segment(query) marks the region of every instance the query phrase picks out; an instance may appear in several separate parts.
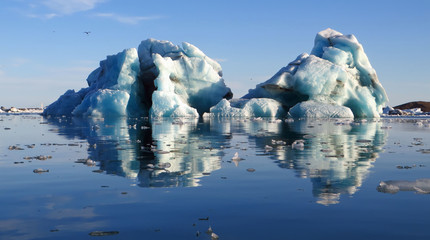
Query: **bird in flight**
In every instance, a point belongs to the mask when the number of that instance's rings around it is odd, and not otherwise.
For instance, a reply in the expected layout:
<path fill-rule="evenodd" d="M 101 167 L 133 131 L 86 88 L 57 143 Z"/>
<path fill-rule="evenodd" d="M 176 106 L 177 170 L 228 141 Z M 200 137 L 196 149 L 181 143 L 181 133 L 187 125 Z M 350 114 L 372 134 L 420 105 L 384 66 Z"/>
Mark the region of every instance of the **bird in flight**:
<path fill-rule="evenodd" d="M 85 31 L 84 33 L 88 35 L 92 32 L 89 31 Z"/>

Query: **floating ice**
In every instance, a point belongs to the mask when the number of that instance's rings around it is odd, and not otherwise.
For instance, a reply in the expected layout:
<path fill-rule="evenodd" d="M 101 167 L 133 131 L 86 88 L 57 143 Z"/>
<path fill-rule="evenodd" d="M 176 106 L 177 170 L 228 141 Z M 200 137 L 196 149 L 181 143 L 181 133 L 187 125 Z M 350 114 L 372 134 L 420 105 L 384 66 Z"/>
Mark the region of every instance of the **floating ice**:
<path fill-rule="evenodd" d="M 334 104 L 317 102 L 312 100 L 308 100 L 297 104 L 289 110 L 289 115 L 294 118 L 354 118 L 353 113 L 349 107 L 341 106 Z"/>
<path fill-rule="evenodd" d="M 89 75 L 87 81 L 88 87 L 76 92 L 70 89 L 56 101 L 45 109 L 44 115 L 63 115 L 86 116 L 142 116 L 163 117 L 197 117 L 207 111 L 224 98 L 232 98 L 232 92 L 227 88 L 222 77 L 222 70 L 219 64 L 205 55 L 201 50 L 188 43 L 183 43 L 182 48 L 170 42 L 149 39 L 141 42 L 138 49 L 132 48 L 112 56 L 108 56 L 106 60 L 100 62 L 100 66 Z"/>
<path fill-rule="evenodd" d="M 351 111 L 354 117 L 378 117 L 388 99 L 384 89 L 378 80 L 376 73 L 363 50 L 362 46 L 353 35 L 344 35 L 332 29 L 327 29 L 317 34 L 314 47 L 310 55 L 305 53 L 300 55 L 292 62 L 282 69 L 267 81 L 257 85 L 255 89 L 250 90 L 243 98 L 269 98 L 276 99 L 287 109 L 291 108 L 290 115 L 297 117 L 312 117 L 316 118 L 329 117 L 352 117 Z"/>
<path fill-rule="evenodd" d="M 378 192 L 389 193 L 394 194 L 400 191 L 413 191 L 417 193 L 424 194 L 429 194 L 430 192 L 430 179 L 418 179 L 415 181 L 411 181 L 397 180 L 381 181 L 377 188 Z"/>
<path fill-rule="evenodd" d="M 204 117 L 280 117 L 285 116 L 285 112 L 280 102 L 273 99 L 267 98 L 254 98 L 249 100 L 247 99 L 233 99 L 229 101 L 225 99 L 221 100 L 218 104 L 210 109 L 210 113 L 204 115 Z"/>

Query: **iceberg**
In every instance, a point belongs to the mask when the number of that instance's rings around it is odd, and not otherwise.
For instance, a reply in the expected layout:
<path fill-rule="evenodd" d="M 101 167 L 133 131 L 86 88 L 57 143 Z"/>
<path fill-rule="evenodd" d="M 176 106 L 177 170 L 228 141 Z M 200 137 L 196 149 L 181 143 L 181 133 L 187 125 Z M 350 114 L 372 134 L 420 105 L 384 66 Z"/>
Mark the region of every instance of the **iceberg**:
<path fill-rule="evenodd" d="M 161 117 L 197 117 L 205 112 L 209 112 L 210 108 L 225 98 L 230 99 L 233 95 L 230 89 L 226 86 L 222 77 L 222 68 L 217 62 L 207 56 L 199 49 L 191 44 L 184 42 L 182 48 L 168 41 L 163 41 L 152 39 L 148 39 L 141 42 L 138 49 L 134 48 L 127 49 L 100 62 L 100 67 L 93 71 L 87 78 L 88 87 L 76 92 L 70 89 L 44 110 L 43 114 L 57 116 L 65 115 L 103 117 L 112 116 L 121 116 L 138 117 L 142 116 Z"/>
<path fill-rule="evenodd" d="M 345 35 L 329 28 L 318 33 L 311 54 L 303 53 L 285 67 L 281 69 L 271 78 L 265 82 L 259 84 L 242 98 L 246 99 L 259 98 L 270 98 L 280 102 L 285 109 L 289 110 L 288 115 L 295 118 L 312 118 L 349 117 L 364 118 L 378 118 L 382 112 L 382 108 L 388 100 L 386 93 L 378 79 L 375 71 L 372 67 L 361 45 L 354 35 Z"/>
<path fill-rule="evenodd" d="M 186 42 L 179 46 L 167 41 L 148 39 L 141 42 L 138 48 L 127 49 L 100 62 L 100 67 L 93 71 L 87 78 L 88 87 L 77 92 L 69 90 L 46 108 L 43 114 L 56 116 L 63 115 L 104 117 L 108 116 L 151 117 L 185 117 L 196 118 L 200 116 L 209 117 L 264 117 L 321 118 L 376 118 L 380 116 L 388 98 L 361 45 L 354 35 L 345 35 L 329 28 L 320 32 L 316 36 L 314 46 L 310 54 L 304 53 L 277 72 L 273 77 L 257 86 L 240 99 L 232 99 L 234 93 L 225 85 L 220 64 L 207 56 L 198 48 Z"/>

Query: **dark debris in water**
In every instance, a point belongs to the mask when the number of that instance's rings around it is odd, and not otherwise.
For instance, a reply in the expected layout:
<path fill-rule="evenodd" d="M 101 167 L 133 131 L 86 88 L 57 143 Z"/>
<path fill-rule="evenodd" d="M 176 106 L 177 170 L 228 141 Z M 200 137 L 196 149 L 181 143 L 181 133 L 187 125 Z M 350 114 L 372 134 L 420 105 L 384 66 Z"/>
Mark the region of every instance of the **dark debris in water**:
<path fill-rule="evenodd" d="M 8 149 L 11 150 L 24 150 L 24 149 L 18 146 L 14 145 L 13 146 L 9 146 Z"/>
<path fill-rule="evenodd" d="M 410 166 L 406 165 L 405 166 L 399 165 L 397 165 L 396 168 L 401 169 L 409 169 L 417 167 L 417 165 L 415 164 L 414 164 Z M 419 167 L 425 167 L 425 165 L 421 164 L 419 165 L 418 166 Z"/>
<path fill-rule="evenodd" d="M 36 173 L 40 174 L 43 173 L 49 172 L 49 169 L 44 170 L 46 169 L 37 168 L 39 169 L 34 169 L 33 172 Z"/>
<path fill-rule="evenodd" d="M 38 155 L 40 156 L 28 157 L 30 156 L 23 157 L 23 159 L 28 160 L 34 159 L 43 161 L 44 160 L 50 159 L 53 157 L 49 155 L 44 156 L 46 155 Z"/>
<path fill-rule="evenodd" d="M 92 231 L 94 232 L 90 232 L 89 235 L 92 236 L 108 236 L 115 235 L 119 234 L 119 231 Z"/>
<path fill-rule="evenodd" d="M 420 152 L 424 154 L 430 154 L 430 149 L 421 149 L 417 151 Z"/>

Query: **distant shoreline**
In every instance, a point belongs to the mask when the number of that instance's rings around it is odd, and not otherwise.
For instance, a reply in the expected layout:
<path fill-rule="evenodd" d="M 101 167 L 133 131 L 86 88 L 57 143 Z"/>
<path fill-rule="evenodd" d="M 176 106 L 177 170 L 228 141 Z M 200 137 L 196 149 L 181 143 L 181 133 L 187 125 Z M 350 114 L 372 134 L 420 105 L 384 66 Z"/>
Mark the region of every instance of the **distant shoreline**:
<path fill-rule="evenodd" d="M 408 109 L 421 108 L 421 111 L 426 112 L 430 112 L 430 102 L 420 101 L 412 101 L 414 102 L 410 102 L 393 107 L 394 109 L 398 109 L 403 110 Z"/>
<path fill-rule="evenodd" d="M 430 112 L 430 102 L 422 101 L 414 101 L 410 102 L 395 106 L 394 109 L 404 110 L 420 108 L 422 112 Z M 44 109 L 39 107 L 19 108 L 12 107 L 8 108 L 2 107 L 0 109 L 0 113 L 35 113 L 42 114 Z"/>

